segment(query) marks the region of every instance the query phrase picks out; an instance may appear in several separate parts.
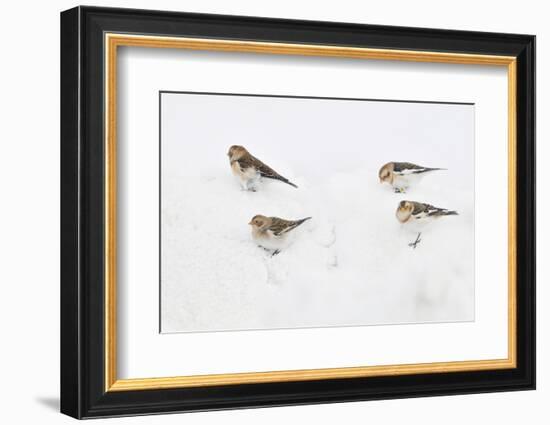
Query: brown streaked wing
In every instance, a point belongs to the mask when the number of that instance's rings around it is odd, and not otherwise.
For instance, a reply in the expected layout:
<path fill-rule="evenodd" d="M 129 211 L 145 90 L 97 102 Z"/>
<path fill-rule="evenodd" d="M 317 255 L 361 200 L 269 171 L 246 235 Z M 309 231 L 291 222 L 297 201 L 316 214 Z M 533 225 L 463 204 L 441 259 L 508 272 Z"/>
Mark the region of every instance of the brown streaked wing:
<path fill-rule="evenodd" d="M 414 207 L 412 215 L 417 215 L 423 213 L 427 214 L 429 216 L 434 216 L 447 215 L 450 211 L 444 208 L 435 207 L 435 206 L 428 204 L 417 202 L 413 202 Z"/>
<path fill-rule="evenodd" d="M 267 229 L 272 231 L 274 235 L 278 236 L 290 230 L 294 227 L 295 222 L 293 221 L 283 219 L 276 217 L 271 217 L 272 221 L 272 222 L 271 226 Z"/>
<path fill-rule="evenodd" d="M 400 172 L 406 170 L 422 170 L 427 168 L 413 163 L 405 162 L 394 162 L 394 171 L 396 172 Z"/>
<path fill-rule="evenodd" d="M 257 158 L 251 155 L 246 159 L 248 160 L 251 165 L 255 167 L 259 172 L 262 177 L 272 177 L 270 178 L 277 177 L 281 177 L 277 172 Z"/>
<path fill-rule="evenodd" d="M 237 160 L 242 170 L 244 170 L 252 167 L 258 171 L 262 177 L 280 177 L 275 171 L 258 159 L 251 155 L 247 155 Z"/>
<path fill-rule="evenodd" d="M 237 160 L 236 161 L 239 165 L 242 171 L 252 167 L 257 169 L 257 167 L 251 159 L 250 157 L 244 157 Z"/>
<path fill-rule="evenodd" d="M 423 203 L 419 202 L 415 202 L 413 201 L 412 203 L 414 208 L 412 213 L 413 215 L 417 215 L 423 212 L 426 212 L 434 208 L 434 207 L 428 204 Z"/>

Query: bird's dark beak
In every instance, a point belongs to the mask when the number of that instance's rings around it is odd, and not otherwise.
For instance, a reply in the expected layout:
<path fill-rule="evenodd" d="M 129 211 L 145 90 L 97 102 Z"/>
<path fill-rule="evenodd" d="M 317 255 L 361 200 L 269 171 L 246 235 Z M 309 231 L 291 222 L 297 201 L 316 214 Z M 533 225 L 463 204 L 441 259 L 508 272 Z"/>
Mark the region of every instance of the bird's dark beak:
<path fill-rule="evenodd" d="M 253 225 L 253 222 L 252 221 L 247 224 L 249 225 Z"/>

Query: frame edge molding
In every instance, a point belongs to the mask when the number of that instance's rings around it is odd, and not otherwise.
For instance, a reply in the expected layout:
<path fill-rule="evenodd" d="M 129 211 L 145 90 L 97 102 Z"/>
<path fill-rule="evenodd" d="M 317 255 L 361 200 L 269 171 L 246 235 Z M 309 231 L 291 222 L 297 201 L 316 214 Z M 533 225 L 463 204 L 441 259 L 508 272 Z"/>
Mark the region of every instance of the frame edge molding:
<path fill-rule="evenodd" d="M 116 416 L 170 412 L 303 404 L 534 389 L 535 383 L 535 96 L 535 37 L 529 35 L 484 33 L 448 30 L 437 30 L 306 21 L 90 7 L 77 7 L 61 13 L 61 324 L 61 412 L 76 418 Z M 180 35 L 182 26 L 190 25 L 197 33 L 234 32 L 227 29 L 234 20 L 241 24 L 234 34 L 258 31 L 254 26 L 266 24 L 259 39 L 277 42 L 278 26 L 306 28 L 306 39 L 327 38 L 323 31 L 332 27 L 338 32 L 346 32 L 335 44 L 346 45 L 348 39 L 364 40 L 374 30 L 383 32 L 385 38 L 401 35 L 397 45 L 436 45 L 447 36 L 454 40 L 453 49 L 460 51 L 485 51 L 515 59 L 517 76 L 517 174 L 518 208 L 516 212 L 518 242 L 527 245 L 516 252 L 518 272 L 517 303 L 510 312 L 516 315 L 518 323 L 514 363 L 502 359 L 506 368 L 498 370 L 425 374 L 419 379 L 415 375 L 397 374 L 392 376 L 350 379 L 324 379 L 316 384 L 306 380 L 244 385 L 168 387 L 158 378 L 159 389 L 138 388 L 139 382 L 132 383 L 136 388 L 126 388 L 126 380 L 116 380 L 116 372 L 105 364 L 105 343 L 98 335 L 109 331 L 104 320 L 105 304 L 88 295 L 103 291 L 103 284 L 91 267 L 99 263 L 95 248 L 104 247 L 104 235 L 93 234 L 93 225 L 105 218 L 97 219 L 86 209 L 87 201 L 96 200 L 98 171 L 96 159 L 89 156 L 101 151 L 94 130 L 98 110 L 105 107 L 105 100 L 95 88 L 102 77 L 101 64 L 104 53 L 97 42 L 103 32 L 139 32 L 144 22 L 151 33 L 165 32 L 156 20 L 172 21 L 174 35 Z M 281 38 L 298 38 L 302 37 L 299 30 L 295 35 Z"/>

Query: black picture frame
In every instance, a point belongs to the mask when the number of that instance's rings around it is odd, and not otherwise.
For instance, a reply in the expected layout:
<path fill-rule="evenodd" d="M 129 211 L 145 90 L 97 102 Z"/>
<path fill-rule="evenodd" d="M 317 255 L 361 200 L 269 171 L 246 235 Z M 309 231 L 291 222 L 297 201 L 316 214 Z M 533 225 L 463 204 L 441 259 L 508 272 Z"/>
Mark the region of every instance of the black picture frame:
<path fill-rule="evenodd" d="M 84 418 L 321 403 L 535 389 L 535 36 L 526 35 L 443 30 L 321 22 L 91 7 L 77 7 L 61 13 L 61 412 L 76 418 Z M 106 32 L 131 33 L 305 44 L 513 56 L 517 59 L 517 367 L 512 369 L 286 382 L 114 392 L 105 392 L 104 291 L 104 159 L 104 36 Z"/>

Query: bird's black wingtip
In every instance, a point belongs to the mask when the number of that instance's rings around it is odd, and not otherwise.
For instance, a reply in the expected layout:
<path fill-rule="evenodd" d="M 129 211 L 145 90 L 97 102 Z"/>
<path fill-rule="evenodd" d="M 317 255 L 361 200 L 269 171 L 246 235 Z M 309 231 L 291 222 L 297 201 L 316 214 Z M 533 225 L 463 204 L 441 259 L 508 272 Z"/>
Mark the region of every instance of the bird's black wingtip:
<path fill-rule="evenodd" d="M 303 218 L 297 221 L 297 226 L 298 226 L 311 219 L 313 218 L 311 217 L 305 217 L 307 218 Z"/>

